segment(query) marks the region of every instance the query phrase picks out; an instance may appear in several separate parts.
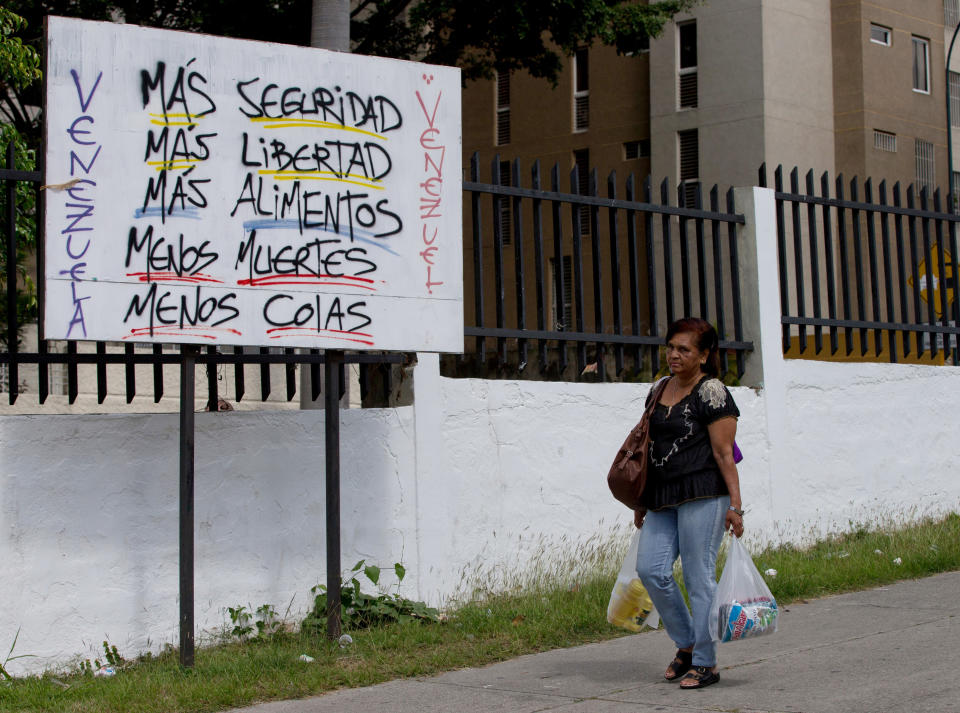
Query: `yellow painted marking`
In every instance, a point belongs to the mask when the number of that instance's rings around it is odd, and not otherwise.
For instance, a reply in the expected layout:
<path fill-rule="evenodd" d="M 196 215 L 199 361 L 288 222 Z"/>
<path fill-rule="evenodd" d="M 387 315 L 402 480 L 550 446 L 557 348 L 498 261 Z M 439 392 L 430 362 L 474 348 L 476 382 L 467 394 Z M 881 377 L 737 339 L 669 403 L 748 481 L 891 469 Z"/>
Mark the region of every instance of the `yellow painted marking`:
<path fill-rule="evenodd" d="M 257 123 L 263 123 L 267 129 L 302 127 L 334 129 L 362 134 L 383 140 L 388 140 L 386 136 L 376 133 L 327 121 L 303 119 L 289 120 L 284 119 L 280 120 L 266 117 L 252 117 L 251 121 Z"/>
<path fill-rule="evenodd" d="M 197 164 L 201 161 L 197 159 L 178 159 L 180 160 L 160 161 L 151 161 L 146 164 L 150 166 L 155 166 L 157 171 L 167 170 L 171 171 L 184 169 Z"/>
<path fill-rule="evenodd" d="M 917 268 L 917 272 L 921 299 L 928 302 L 932 299 L 935 312 L 938 318 L 943 318 L 942 311 L 941 283 L 946 283 L 946 295 L 948 304 L 952 304 L 954 300 L 953 281 L 953 264 L 952 257 L 948 250 L 943 249 L 944 274 L 941 279 L 939 272 L 939 258 L 937 246 L 935 243 L 931 248 L 928 258 L 930 262 L 932 282 L 932 286 L 927 285 L 926 265 L 927 259 L 922 259 Z M 907 277 L 907 283 L 911 288 L 914 284 L 914 276 Z"/>
<path fill-rule="evenodd" d="M 177 122 L 171 121 L 155 120 L 151 120 L 151 124 L 162 126 L 192 126 L 196 125 L 196 122 L 192 121 Z"/>
<path fill-rule="evenodd" d="M 172 118 L 177 119 L 190 119 L 192 124 L 206 117 L 183 113 L 169 113 L 165 114 L 149 113 L 148 116 L 157 119 L 168 119 Z"/>
<path fill-rule="evenodd" d="M 339 177 L 332 172 L 324 171 L 314 171 L 310 172 L 294 171 L 283 171 L 262 169 L 257 172 L 261 175 L 273 176 L 276 180 L 312 180 L 331 181 L 351 184 L 378 190 L 384 190 L 385 187 L 369 181 L 357 181 Z M 359 177 L 354 174 L 347 174 L 346 176 Z"/>

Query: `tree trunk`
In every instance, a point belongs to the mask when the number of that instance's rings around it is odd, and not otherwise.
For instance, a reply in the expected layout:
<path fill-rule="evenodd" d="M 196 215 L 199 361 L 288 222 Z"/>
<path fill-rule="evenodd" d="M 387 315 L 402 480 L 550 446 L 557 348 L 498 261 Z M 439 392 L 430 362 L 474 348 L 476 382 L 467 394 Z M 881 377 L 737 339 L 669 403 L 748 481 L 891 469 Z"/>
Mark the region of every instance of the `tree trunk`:
<path fill-rule="evenodd" d="M 346 52 L 350 51 L 350 0 L 313 0 L 312 11 L 311 46 L 314 47 Z"/>

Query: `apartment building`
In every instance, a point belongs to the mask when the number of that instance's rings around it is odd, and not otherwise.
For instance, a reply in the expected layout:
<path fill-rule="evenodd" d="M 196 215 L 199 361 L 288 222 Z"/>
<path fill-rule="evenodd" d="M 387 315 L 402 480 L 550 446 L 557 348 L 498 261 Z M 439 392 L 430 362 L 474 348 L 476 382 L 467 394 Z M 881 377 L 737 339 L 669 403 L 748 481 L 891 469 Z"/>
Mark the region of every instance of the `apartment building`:
<path fill-rule="evenodd" d="M 573 165 L 597 167 L 603 178 L 612 170 L 681 183 L 728 186 L 755 184 L 761 163 L 836 175 L 882 178 L 906 186 L 946 188 L 957 167 L 948 175 L 945 58 L 960 14 L 956 0 L 709 0 L 668 26 L 662 36 L 650 42 L 649 52 L 619 57 L 612 49 L 597 45 L 582 48 L 569 58 L 556 86 L 518 71 L 468 85 L 464 93 L 463 145 L 465 161 L 476 151 L 486 172 L 496 155 L 505 163 L 519 157 L 523 166 L 538 158 L 547 166 L 558 160 L 564 172 L 561 188 L 569 189 L 567 172 Z M 960 127 L 960 73 L 950 72 L 953 127 Z M 960 60 L 953 59 L 952 67 L 960 72 Z"/>

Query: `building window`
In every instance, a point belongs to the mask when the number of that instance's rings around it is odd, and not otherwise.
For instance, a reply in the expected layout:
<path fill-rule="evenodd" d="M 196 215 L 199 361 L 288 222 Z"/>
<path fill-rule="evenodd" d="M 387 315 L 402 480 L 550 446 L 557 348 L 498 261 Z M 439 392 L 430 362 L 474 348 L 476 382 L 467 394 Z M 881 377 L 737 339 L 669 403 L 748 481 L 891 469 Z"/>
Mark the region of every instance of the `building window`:
<path fill-rule="evenodd" d="M 512 199 L 508 196 L 500 196 L 499 204 L 500 208 L 499 220 L 501 240 L 503 245 L 507 245 L 511 244 L 511 211 Z M 508 161 L 500 161 L 500 167 L 499 184 L 502 186 L 512 186 L 512 178 L 511 163 Z"/>
<path fill-rule="evenodd" d="M 951 125 L 954 127 L 960 127 L 960 73 L 949 71 L 950 110 L 951 114 Z"/>
<path fill-rule="evenodd" d="M 944 0 L 944 22 L 947 27 L 955 27 L 960 21 L 960 1 L 956 0 Z"/>
<path fill-rule="evenodd" d="M 625 49 L 621 52 L 623 56 L 635 56 L 649 53 L 650 49 L 650 37 L 644 32 L 643 34 L 632 39 L 632 48 L 628 49 Z"/>
<path fill-rule="evenodd" d="M 650 139 L 641 139 L 641 140 L 625 142 L 623 145 L 624 153 L 624 160 L 634 160 L 650 157 Z"/>
<path fill-rule="evenodd" d="M 678 132 L 679 158 L 679 176 L 681 184 L 681 190 L 684 206 L 689 207 L 696 207 L 697 197 L 699 193 L 699 146 L 698 129 L 692 129 Z"/>
<path fill-rule="evenodd" d="M 915 36 L 912 38 L 913 48 L 913 87 L 914 91 L 930 94 L 929 57 L 929 40 Z"/>
<path fill-rule="evenodd" d="M 510 75 L 509 71 L 504 72 L 498 71 L 496 75 L 496 145 L 502 145 L 509 144 L 511 140 L 510 86 Z"/>
<path fill-rule="evenodd" d="M 589 149 L 574 150 L 574 163 L 577 169 L 578 181 L 578 193 L 581 195 L 589 195 L 590 173 L 590 166 Z M 590 234 L 590 210 L 588 206 L 581 205 L 579 208 L 579 220 L 581 235 L 586 236 Z"/>
<path fill-rule="evenodd" d="M 894 133 L 874 129 L 874 148 L 878 150 L 895 153 L 897 150 L 896 134 Z"/>
<path fill-rule="evenodd" d="M 926 188 L 928 195 L 934 191 L 935 172 L 934 149 L 933 143 L 917 138 L 915 144 L 916 182 L 916 188 L 918 192 Z"/>
<path fill-rule="evenodd" d="M 589 71 L 588 48 L 581 48 L 575 52 L 573 59 L 574 91 L 574 132 L 586 131 L 589 127 Z"/>
<path fill-rule="evenodd" d="M 551 312 L 553 316 L 555 331 L 570 331 L 574 330 L 572 303 L 572 283 L 573 279 L 572 260 L 571 256 L 567 255 L 562 257 L 562 299 L 558 304 L 556 283 L 557 273 L 556 258 L 550 258 Z"/>
<path fill-rule="evenodd" d="M 951 172 L 952 212 L 957 212 L 958 196 L 960 196 L 960 172 Z"/>
<path fill-rule="evenodd" d="M 892 32 L 890 28 L 875 24 L 871 24 L 870 29 L 870 40 L 874 43 L 890 47 L 892 39 Z"/>
<path fill-rule="evenodd" d="M 679 109 L 698 107 L 697 50 L 697 30 L 695 21 L 678 24 L 679 48 L 679 79 L 678 102 Z"/>

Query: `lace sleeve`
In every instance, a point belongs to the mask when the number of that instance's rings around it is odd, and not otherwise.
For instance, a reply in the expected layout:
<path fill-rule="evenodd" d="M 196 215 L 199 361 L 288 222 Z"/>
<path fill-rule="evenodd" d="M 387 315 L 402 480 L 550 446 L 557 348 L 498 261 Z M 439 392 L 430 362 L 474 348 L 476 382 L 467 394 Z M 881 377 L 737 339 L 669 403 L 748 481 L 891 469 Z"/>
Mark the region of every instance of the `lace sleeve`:
<path fill-rule="evenodd" d="M 738 417 L 740 414 L 732 396 L 724 384 L 719 379 L 711 378 L 703 381 L 697 389 L 702 424 L 707 425 L 721 418 L 729 416 Z"/>

